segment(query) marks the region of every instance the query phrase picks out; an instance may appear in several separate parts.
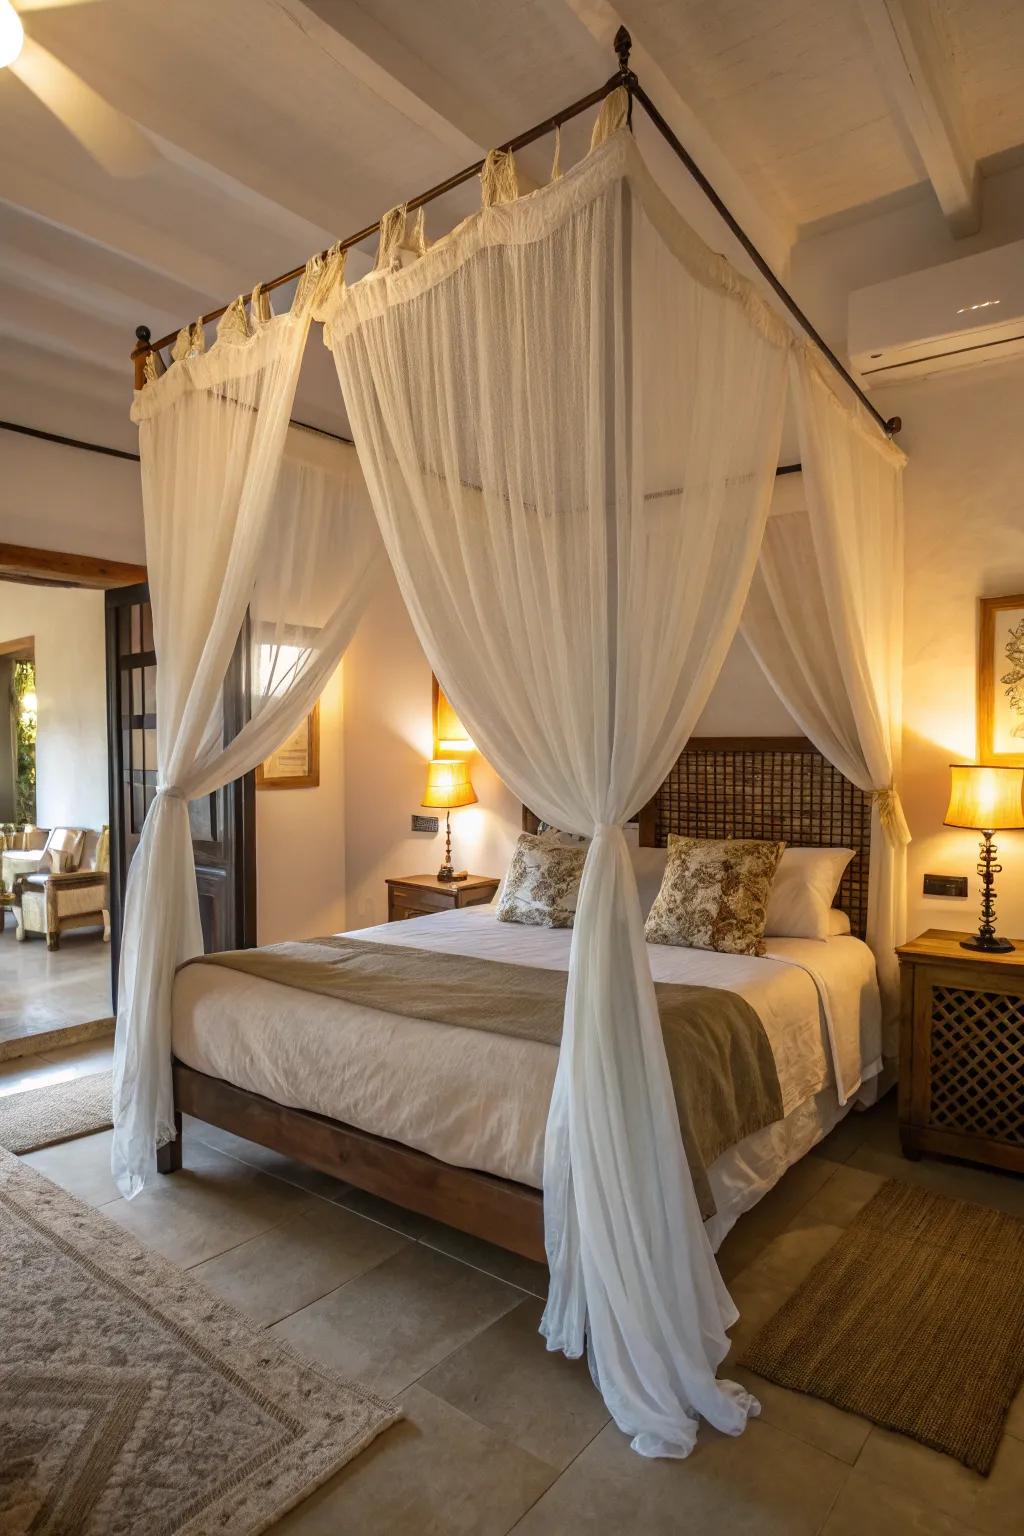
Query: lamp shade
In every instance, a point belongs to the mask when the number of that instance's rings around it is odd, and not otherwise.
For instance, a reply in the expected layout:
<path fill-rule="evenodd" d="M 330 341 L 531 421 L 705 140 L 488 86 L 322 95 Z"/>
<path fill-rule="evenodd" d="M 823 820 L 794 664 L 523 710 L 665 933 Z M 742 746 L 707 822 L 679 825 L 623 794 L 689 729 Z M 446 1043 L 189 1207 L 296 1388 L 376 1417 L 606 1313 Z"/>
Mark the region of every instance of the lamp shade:
<path fill-rule="evenodd" d="M 433 760 L 428 767 L 426 788 L 421 803 L 424 807 L 449 809 L 474 803 L 478 800 L 470 779 L 468 763 L 462 759 Z"/>
<path fill-rule="evenodd" d="M 949 803 L 944 820 L 950 826 L 992 831 L 1024 828 L 1024 768 L 971 765 L 951 765 L 951 787 Z"/>

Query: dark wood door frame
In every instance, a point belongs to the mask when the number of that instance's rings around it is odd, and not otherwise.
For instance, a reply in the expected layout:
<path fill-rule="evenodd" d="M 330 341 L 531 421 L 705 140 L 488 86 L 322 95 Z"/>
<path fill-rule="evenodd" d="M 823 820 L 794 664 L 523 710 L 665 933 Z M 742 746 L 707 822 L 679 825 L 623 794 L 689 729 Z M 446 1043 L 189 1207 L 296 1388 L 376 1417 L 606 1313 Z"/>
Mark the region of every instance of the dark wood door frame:
<path fill-rule="evenodd" d="M 115 560 L 4 543 L 0 543 L 0 579 L 101 589 L 115 588 L 145 582 L 147 573 L 144 566 Z"/>
<path fill-rule="evenodd" d="M 155 730 L 155 672 L 157 661 L 152 638 L 148 587 L 145 583 L 107 591 L 106 603 L 107 715 L 111 844 L 110 903 L 115 996 L 128 867 L 137 846 L 143 822 L 156 791 L 155 757 L 150 767 L 149 739 Z M 194 855 L 206 950 L 248 947 L 256 943 L 255 775 L 251 773 L 190 805 Z M 249 651 L 242 636 L 236 649 L 224 688 L 224 727 L 227 740 L 236 734 L 248 716 L 248 691 L 245 670 Z"/>

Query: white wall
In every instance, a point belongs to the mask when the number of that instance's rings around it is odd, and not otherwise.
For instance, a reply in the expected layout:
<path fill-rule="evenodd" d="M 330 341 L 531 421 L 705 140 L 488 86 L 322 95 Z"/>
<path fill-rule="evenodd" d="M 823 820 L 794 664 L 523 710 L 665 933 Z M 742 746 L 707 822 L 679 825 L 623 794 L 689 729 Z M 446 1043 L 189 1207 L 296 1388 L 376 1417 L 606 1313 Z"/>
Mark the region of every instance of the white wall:
<path fill-rule="evenodd" d="M 0 581 L 0 641 L 34 636 L 38 709 L 37 762 L 37 823 L 42 826 L 66 825 L 98 828 L 108 820 L 104 615 L 104 593 L 68 588 L 49 588 Z"/>
<path fill-rule="evenodd" d="M 144 564 L 145 556 L 139 464 L 57 444 L 0 429 L 0 542 Z"/>
<path fill-rule="evenodd" d="M 976 650 L 979 597 L 1024 592 L 1024 359 L 946 375 L 900 389 L 899 403 L 906 425 L 901 439 L 911 458 L 906 477 L 906 585 L 904 699 L 904 799 L 914 840 L 909 851 L 908 916 L 911 934 L 929 926 L 960 928 L 977 926 L 977 835 L 941 826 L 949 792 L 949 762 L 975 761 Z M 1000 932 L 1024 937 L 1024 833 L 1004 833 L 998 839 L 1004 871 L 997 883 Z M 969 874 L 970 899 L 951 902 L 921 894 L 924 872 Z"/>
<path fill-rule="evenodd" d="M 318 936 L 345 928 L 345 795 L 343 739 L 343 680 L 340 666 L 329 682 L 320 700 L 320 785 L 315 788 L 257 791 L 256 808 L 258 938 L 260 943 Z"/>

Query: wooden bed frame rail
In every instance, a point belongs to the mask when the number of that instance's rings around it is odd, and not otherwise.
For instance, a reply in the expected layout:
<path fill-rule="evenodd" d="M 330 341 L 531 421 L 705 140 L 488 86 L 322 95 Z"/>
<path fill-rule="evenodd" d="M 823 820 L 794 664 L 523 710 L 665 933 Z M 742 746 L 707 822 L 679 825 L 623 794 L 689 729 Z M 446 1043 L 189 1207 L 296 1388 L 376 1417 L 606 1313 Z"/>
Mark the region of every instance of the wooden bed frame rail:
<path fill-rule="evenodd" d="M 541 1192 L 518 1183 L 444 1163 L 424 1153 L 314 1113 L 285 1106 L 174 1061 L 173 1074 L 178 1140 L 159 1149 L 158 1170 L 167 1174 L 181 1167 L 181 1114 L 186 1113 L 286 1155 L 380 1197 L 533 1260 L 546 1263 Z"/>

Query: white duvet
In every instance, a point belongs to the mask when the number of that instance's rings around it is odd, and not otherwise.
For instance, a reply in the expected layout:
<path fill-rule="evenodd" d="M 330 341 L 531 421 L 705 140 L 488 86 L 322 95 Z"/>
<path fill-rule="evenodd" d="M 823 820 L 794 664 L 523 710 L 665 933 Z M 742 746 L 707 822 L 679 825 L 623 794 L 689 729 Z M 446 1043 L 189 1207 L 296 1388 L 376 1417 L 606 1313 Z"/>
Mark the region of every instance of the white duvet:
<path fill-rule="evenodd" d="M 177 975 L 173 1002 L 173 1049 L 185 1064 L 287 1105 L 304 1108 L 420 1149 L 442 1160 L 541 1187 L 546 1114 L 558 1055 L 555 1046 L 469 1029 L 401 1017 L 212 966 L 190 965 Z M 839 1117 L 838 1109 L 881 1069 L 880 1005 L 872 954 L 860 940 L 847 936 L 825 940 L 770 939 L 765 959 L 663 946 L 647 946 L 654 980 L 724 988 L 742 995 L 759 1014 L 775 1056 L 787 1120 L 804 1127 L 775 1177 Z M 567 971 L 571 933 L 497 922 L 492 906 L 485 906 L 361 930 L 358 938 Z"/>

